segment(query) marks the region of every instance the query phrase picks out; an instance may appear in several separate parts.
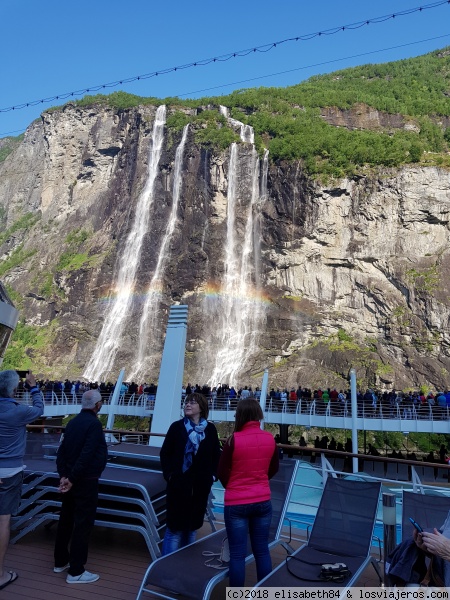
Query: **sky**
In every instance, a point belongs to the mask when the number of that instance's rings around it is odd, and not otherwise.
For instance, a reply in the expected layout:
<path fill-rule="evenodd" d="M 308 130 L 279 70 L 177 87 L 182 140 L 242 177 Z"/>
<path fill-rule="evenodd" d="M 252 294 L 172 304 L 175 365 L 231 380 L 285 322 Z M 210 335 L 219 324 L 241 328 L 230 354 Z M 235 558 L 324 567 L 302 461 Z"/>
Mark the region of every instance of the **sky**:
<path fill-rule="evenodd" d="M 294 85 L 312 76 L 363 64 L 387 62 L 421 55 L 450 45 L 450 2 L 437 6 L 442 0 L 378 0 L 374 2 L 362 0 L 228 0 L 221 2 L 174 0 L 164 2 L 153 0 L 79 0 L 70 3 L 59 0 L 0 0 L 0 33 L 3 51 L 0 63 L 0 137 L 21 134 L 45 109 L 65 103 L 57 100 L 22 109 L 4 110 L 14 106 L 191 63 L 252 48 L 269 49 L 273 43 L 394 14 L 398 15 L 388 20 L 309 39 L 279 43 L 266 52 L 251 52 L 246 56 L 175 71 L 109 88 L 109 92 L 120 90 L 141 96 L 195 98 L 230 94 L 235 89 L 254 87 L 282 87 Z M 422 6 L 424 10 L 403 16 L 396 13 Z"/>

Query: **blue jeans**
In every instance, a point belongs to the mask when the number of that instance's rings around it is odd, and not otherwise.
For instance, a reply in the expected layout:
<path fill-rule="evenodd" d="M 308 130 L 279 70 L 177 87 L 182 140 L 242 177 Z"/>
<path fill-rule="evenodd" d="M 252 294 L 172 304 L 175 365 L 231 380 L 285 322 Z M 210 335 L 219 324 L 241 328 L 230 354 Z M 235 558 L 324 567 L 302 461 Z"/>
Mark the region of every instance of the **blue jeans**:
<path fill-rule="evenodd" d="M 166 529 L 162 547 L 162 556 L 169 554 L 194 542 L 196 538 L 196 531 L 182 530 L 184 531 L 172 531 L 167 527 Z"/>
<path fill-rule="evenodd" d="M 247 554 L 247 542 L 249 532 L 252 550 L 256 563 L 258 582 L 272 571 L 272 565 L 268 545 L 268 540 L 272 514 L 271 500 L 262 502 L 239 505 L 225 506 L 224 512 L 225 522 L 230 551 L 229 583 L 231 587 L 243 587 L 245 582 L 245 558 Z"/>

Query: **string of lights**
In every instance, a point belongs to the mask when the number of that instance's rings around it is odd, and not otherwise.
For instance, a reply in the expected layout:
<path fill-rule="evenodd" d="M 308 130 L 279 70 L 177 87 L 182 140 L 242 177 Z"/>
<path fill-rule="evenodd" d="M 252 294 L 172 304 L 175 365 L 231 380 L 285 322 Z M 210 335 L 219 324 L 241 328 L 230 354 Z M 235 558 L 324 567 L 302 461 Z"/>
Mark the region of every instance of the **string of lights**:
<path fill-rule="evenodd" d="M 206 92 L 217 89 L 221 89 L 225 87 L 234 86 L 258 80 L 293 72 L 317 67 L 335 63 L 346 60 L 349 60 L 392 50 L 445 38 L 450 37 L 450 33 L 445 35 L 436 36 L 402 44 L 375 50 L 360 53 L 349 56 L 342 57 L 298 67 L 291 69 L 277 72 L 237 81 L 225 83 L 219 85 L 183 93 L 176 94 L 176 97 L 182 98 L 184 96 Z M 6 136 L 26 131 L 24 129 L 5 132 L 0 132 L 0 136 Z"/>
<path fill-rule="evenodd" d="M 317 37 L 334 35 L 338 33 L 359 29 L 369 25 L 382 23 L 386 21 L 436 8 L 445 5 L 450 5 L 450 0 L 439 0 L 434 2 L 405 10 L 323 30 L 308 34 L 300 35 L 258 46 L 196 61 L 148 73 L 125 78 L 116 81 L 93 86 L 22 103 L 0 109 L 0 113 L 4 113 L 53 102 L 68 99 L 86 94 L 114 88 L 126 84 L 196 67 L 204 66 L 215 63 L 219 63 L 247 56 L 254 53 L 266 53 L 288 43 L 303 41 L 308 41 Z"/>
<path fill-rule="evenodd" d="M 176 97 L 183 98 L 181 97 L 205 92 L 229 86 L 234 86 L 262 79 L 317 67 L 344 61 L 393 50 L 413 45 L 432 41 L 444 38 L 450 37 L 450 33 L 442 35 L 406 43 L 381 49 L 359 53 L 354 55 L 337 58 L 308 65 L 294 68 L 269 74 L 259 76 L 238 81 L 231 82 L 188 92 L 177 94 Z"/>

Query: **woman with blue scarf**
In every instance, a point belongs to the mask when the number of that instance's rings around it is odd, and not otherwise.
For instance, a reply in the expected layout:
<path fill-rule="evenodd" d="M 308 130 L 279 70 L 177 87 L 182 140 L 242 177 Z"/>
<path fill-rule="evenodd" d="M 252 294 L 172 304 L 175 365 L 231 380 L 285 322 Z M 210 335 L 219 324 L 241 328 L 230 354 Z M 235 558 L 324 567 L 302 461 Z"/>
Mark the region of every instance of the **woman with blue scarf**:
<path fill-rule="evenodd" d="M 193 393 L 186 396 L 184 408 L 184 418 L 171 424 L 166 436 L 160 452 L 161 465 L 164 477 L 167 482 L 167 497 L 166 530 L 161 553 L 166 555 L 195 541 L 196 530 L 202 527 L 204 520 L 209 493 L 216 476 L 220 453 L 220 445 L 216 427 L 207 420 L 209 411 L 207 399 L 201 394 Z"/>

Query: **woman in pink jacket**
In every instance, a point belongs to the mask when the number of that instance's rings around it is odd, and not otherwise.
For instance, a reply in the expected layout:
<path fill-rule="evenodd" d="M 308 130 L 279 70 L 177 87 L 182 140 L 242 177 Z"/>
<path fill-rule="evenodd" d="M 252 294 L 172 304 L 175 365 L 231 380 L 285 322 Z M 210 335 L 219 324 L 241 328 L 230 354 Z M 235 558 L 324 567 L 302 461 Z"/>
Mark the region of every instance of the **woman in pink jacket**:
<path fill-rule="evenodd" d="M 249 532 L 253 554 L 256 562 L 258 581 L 270 573 L 272 567 L 268 544 L 268 540 L 272 514 L 269 480 L 278 470 L 278 452 L 273 436 L 260 428 L 260 422 L 263 418 L 261 406 L 255 398 L 241 399 L 237 405 L 234 434 L 225 443 L 219 465 L 218 476 L 225 489 L 225 503 L 224 516 L 230 551 L 230 587 L 243 587 L 245 580 L 245 557 L 247 553 L 247 538 Z"/>

